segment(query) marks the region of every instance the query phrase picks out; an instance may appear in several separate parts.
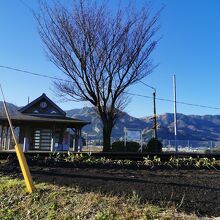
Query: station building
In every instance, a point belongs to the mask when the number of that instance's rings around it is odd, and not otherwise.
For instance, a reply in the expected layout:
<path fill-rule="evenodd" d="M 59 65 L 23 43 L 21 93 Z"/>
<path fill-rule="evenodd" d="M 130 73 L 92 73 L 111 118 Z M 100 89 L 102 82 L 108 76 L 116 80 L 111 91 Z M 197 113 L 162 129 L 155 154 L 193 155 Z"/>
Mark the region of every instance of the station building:
<path fill-rule="evenodd" d="M 91 122 L 84 121 L 74 118 L 67 117 L 65 112 L 59 107 L 50 99 L 44 93 L 42 95 L 30 103 L 16 111 L 10 112 L 10 108 L 9 111 L 11 120 L 18 140 L 22 147 L 24 152 L 39 151 L 53 152 L 58 151 L 81 151 L 82 147 L 82 128 Z M 15 144 L 12 137 L 8 121 L 4 110 L 0 112 L 0 151 L 14 150 L 14 146 Z"/>

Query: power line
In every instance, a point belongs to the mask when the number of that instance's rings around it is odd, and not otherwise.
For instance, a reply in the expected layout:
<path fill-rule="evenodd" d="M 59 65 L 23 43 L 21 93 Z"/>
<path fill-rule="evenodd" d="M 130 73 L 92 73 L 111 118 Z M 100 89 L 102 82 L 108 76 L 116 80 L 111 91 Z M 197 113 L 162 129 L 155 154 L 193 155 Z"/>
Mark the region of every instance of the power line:
<path fill-rule="evenodd" d="M 34 72 L 20 69 L 12 67 L 1 65 L 0 64 L 0 68 L 2 68 L 10 70 L 24 73 L 35 76 L 46 78 L 54 80 L 59 80 L 67 82 L 71 82 L 73 81 L 63 79 L 53 76 L 51 76 Z M 219 107 L 215 107 L 204 105 L 191 103 L 179 101 L 176 102 L 179 104 L 186 105 L 196 107 L 205 108 L 215 110 L 220 110 L 220 108 Z M 126 94 L 139 97 L 151 99 L 154 97 L 150 96 L 134 93 L 128 92 L 123 92 Z M 160 98 L 156 98 L 157 100 L 162 101 L 173 103 L 174 101 L 170 99 Z M 152 88 L 154 89 L 156 88 L 152 87 L 141 81 L 141 83 L 147 85 L 147 86 Z"/>
<path fill-rule="evenodd" d="M 21 70 L 19 69 L 6 66 L 0 66 L 0 68 L 5 68 L 11 70 L 12 70 L 29 74 L 36 76 L 47 78 L 55 80 L 60 80 L 68 82 L 72 82 L 71 81 L 59 78 L 53 76 L 43 75 L 45 74 L 40 74 L 24 70 Z M 192 106 L 197 107 L 211 109 L 216 110 L 220 110 L 220 108 L 219 107 L 215 107 L 203 105 L 190 103 L 180 101 L 176 101 L 176 103 L 184 105 Z M 135 96 L 152 99 L 154 97 L 138 94 L 134 93 L 124 92 L 124 93 Z M 28 4 L 23 0 L 20 0 L 21 3 L 26 7 L 33 13 L 34 11 L 34 9 Z M 142 81 L 139 82 L 149 88 L 154 89 L 152 90 L 156 91 L 156 88 L 152 86 L 151 86 L 146 83 Z M 175 101 L 168 99 L 160 98 L 156 98 L 156 100 L 168 102 L 172 102 L 173 103 Z"/>
<path fill-rule="evenodd" d="M 153 89 L 155 92 L 156 90 L 156 88 L 147 84 L 144 82 L 140 80 L 141 81 L 138 81 L 147 87 Z"/>
<path fill-rule="evenodd" d="M 42 77 L 47 78 L 54 80 L 60 80 L 68 82 L 72 82 L 71 81 L 59 78 L 54 76 L 50 76 L 43 74 L 33 72 L 29 71 L 23 70 L 20 69 L 7 66 L 0 65 L 0 68 L 2 68 L 15 71 L 25 73 L 31 75 Z"/>
<path fill-rule="evenodd" d="M 207 108 L 216 110 L 220 110 L 220 108 L 218 107 L 214 107 L 203 105 L 190 103 L 179 101 L 176 102 L 179 104 L 180 104 L 192 106 L 196 107 Z M 149 98 L 151 99 L 154 97 L 150 96 L 144 95 L 134 93 L 126 92 L 124 93 L 131 95 L 145 98 Z M 162 101 L 169 102 L 173 103 L 174 101 L 170 99 L 158 98 L 155 99 Z"/>

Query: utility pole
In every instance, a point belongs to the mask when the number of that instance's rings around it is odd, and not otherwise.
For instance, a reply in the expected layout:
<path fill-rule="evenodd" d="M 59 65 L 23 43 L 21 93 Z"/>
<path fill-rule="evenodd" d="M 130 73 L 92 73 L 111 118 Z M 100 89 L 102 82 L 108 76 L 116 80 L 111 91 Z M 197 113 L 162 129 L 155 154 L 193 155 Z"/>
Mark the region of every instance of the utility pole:
<path fill-rule="evenodd" d="M 84 133 L 86 134 L 86 147 L 88 151 L 88 133 Z"/>
<path fill-rule="evenodd" d="M 156 88 L 153 93 L 153 97 L 154 109 L 154 138 L 158 139 L 157 138 L 157 122 L 156 107 Z"/>
<path fill-rule="evenodd" d="M 154 89 L 153 96 L 153 100 L 154 112 L 153 110 L 154 114 L 153 118 L 154 122 L 154 127 L 153 125 L 154 133 L 154 138 L 158 139 L 157 138 L 157 122 L 156 107 L 156 88 L 145 83 L 146 82 L 140 81 L 141 83 L 147 87 L 152 89 L 153 91 Z"/>
<path fill-rule="evenodd" d="M 174 101 L 174 128 L 175 144 L 175 148 L 176 154 L 178 153 L 177 138 L 177 111 L 176 96 L 176 77 L 174 73 L 173 78 L 173 85 Z"/>

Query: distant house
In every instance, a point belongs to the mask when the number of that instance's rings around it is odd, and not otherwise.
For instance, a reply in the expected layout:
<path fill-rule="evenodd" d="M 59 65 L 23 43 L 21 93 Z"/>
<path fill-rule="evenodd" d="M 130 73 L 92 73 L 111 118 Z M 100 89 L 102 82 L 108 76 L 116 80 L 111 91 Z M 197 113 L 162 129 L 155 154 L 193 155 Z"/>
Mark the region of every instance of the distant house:
<path fill-rule="evenodd" d="M 18 111 L 11 116 L 12 123 L 15 129 L 18 140 L 21 145 L 22 145 L 24 152 L 31 151 L 65 151 L 70 150 L 77 151 L 81 151 L 82 146 L 81 131 L 83 126 L 84 126 L 90 123 L 88 122 L 77 119 L 66 117 L 66 113 L 60 108 L 50 99 L 44 94 L 42 95 L 27 105 L 18 110 Z M 14 150 L 14 144 L 9 127 L 8 121 L 5 112 L 0 112 L 0 150 Z"/>

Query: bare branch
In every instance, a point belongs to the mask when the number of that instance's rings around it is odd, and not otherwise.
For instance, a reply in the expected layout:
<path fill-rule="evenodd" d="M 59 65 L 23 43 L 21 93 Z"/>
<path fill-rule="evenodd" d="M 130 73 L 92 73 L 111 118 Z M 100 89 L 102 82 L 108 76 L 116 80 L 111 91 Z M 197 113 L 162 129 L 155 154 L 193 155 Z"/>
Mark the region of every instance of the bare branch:
<path fill-rule="evenodd" d="M 37 19 L 39 26 L 39 33 L 47 49 L 50 60 L 62 71 L 71 82 L 55 81 L 55 87 L 59 95 L 68 97 L 76 101 L 88 101 L 96 108 L 102 120 L 104 132 L 106 127 L 111 130 L 117 119 L 120 112 L 125 108 L 128 98 L 124 93 L 130 86 L 136 83 L 151 73 L 155 67 L 152 63 L 151 55 L 157 45 L 158 41 L 155 36 L 159 28 L 157 24 L 159 19 L 160 11 L 151 17 L 149 6 L 139 10 L 129 7 L 123 10 L 119 8 L 116 14 L 111 13 L 105 3 L 101 4 L 94 1 L 80 0 L 82 1 L 73 1 L 72 8 L 67 8 L 58 3 L 51 7 L 44 3 L 41 6 L 41 12 Z"/>

